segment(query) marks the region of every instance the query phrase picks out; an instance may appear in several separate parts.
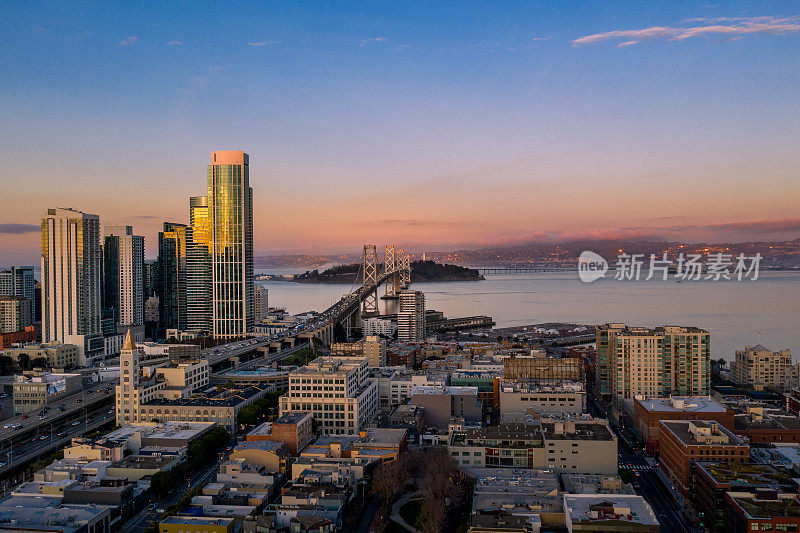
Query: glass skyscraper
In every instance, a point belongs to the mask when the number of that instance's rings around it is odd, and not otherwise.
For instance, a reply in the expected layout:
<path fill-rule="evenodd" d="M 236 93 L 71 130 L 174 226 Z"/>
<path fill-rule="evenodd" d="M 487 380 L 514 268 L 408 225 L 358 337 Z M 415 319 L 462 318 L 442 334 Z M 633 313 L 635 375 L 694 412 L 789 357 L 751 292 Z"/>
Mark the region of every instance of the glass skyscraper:
<path fill-rule="evenodd" d="M 212 300 L 211 277 L 211 229 L 208 205 L 208 197 L 190 197 L 190 215 L 191 237 L 187 245 L 187 326 L 188 330 L 202 331 L 210 334 L 212 330 Z"/>
<path fill-rule="evenodd" d="M 191 237 L 191 228 L 184 224 L 164 222 L 163 231 L 159 233 L 159 270 L 161 294 L 159 300 L 160 328 L 165 329 L 172 329 L 185 330 L 187 322 L 186 291 L 187 275 L 187 242 Z"/>
<path fill-rule="evenodd" d="M 208 188 L 208 205 L 211 227 L 212 333 L 215 338 L 231 338 L 243 336 L 252 330 L 254 319 L 254 305 L 252 189 L 249 184 L 249 156 L 242 151 L 215 151 L 212 155 L 212 161 L 207 170 Z"/>

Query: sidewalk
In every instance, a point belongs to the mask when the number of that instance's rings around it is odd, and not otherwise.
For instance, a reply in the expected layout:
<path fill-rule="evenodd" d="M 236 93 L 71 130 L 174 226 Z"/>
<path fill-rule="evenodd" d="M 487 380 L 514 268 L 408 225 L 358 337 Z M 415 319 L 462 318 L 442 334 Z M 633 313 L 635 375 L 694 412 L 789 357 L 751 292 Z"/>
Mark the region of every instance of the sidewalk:
<path fill-rule="evenodd" d="M 406 523 L 405 521 L 399 513 L 399 509 L 409 501 L 417 498 L 422 495 L 422 491 L 418 490 L 404 495 L 393 504 L 389 519 L 396 522 L 409 531 L 413 533 L 417 531 L 414 527 Z"/>

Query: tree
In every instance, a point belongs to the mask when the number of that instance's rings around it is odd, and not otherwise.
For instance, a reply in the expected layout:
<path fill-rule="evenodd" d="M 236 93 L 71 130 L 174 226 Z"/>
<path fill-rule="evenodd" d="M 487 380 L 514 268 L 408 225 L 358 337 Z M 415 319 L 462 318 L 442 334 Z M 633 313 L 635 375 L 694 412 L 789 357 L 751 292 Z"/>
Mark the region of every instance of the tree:
<path fill-rule="evenodd" d="M 39 357 L 30 361 L 30 364 L 31 368 L 46 368 L 48 367 L 48 363 L 47 358 L 43 357 Z"/>
<path fill-rule="evenodd" d="M 439 533 L 442 529 L 447 517 L 447 506 L 444 499 L 438 499 L 426 498 L 423 503 L 420 515 L 421 530 L 425 533 Z"/>
<path fill-rule="evenodd" d="M 381 498 L 384 514 L 388 511 L 392 504 L 401 495 L 407 475 L 407 469 L 405 465 L 405 461 L 399 457 L 398 459 L 390 463 L 383 463 L 377 467 L 373 475 L 372 484 L 372 491 Z"/>

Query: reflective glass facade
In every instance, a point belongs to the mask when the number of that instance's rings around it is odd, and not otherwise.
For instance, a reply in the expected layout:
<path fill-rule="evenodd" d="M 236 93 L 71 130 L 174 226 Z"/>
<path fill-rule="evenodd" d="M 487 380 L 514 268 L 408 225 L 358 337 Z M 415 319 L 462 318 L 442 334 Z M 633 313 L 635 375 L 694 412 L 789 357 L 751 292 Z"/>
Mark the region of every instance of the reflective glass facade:
<path fill-rule="evenodd" d="M 208 166 L 208 204 L 211 226 L 212 320 L 213 337 L 218 338 L 230 338 L 242 336 L 252 330 L 254 318 L 253 275 L 252 190 L 249 185 L 249 156 L 242 151 L 219 151 L 212 154 L 212 164 Z"/>

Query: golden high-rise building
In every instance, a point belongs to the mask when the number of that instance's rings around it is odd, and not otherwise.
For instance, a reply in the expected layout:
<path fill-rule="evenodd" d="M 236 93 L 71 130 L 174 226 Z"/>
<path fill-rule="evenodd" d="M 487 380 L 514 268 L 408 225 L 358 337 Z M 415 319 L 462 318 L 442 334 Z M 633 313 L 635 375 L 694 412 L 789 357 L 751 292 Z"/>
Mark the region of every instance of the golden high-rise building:
<path fill-rule="evenodd" d="M 233 338 L 243 336 L 252 330 L 254 321 L 253 230 L 252 190 L 249 184 L 249 156 L 242 151 L 215 151 L 212 155 L 212 161 L 208 168 L 208 210 L 211 226 L 211 278 L 212 300 L 212 333 L 215 338 Z"/>

